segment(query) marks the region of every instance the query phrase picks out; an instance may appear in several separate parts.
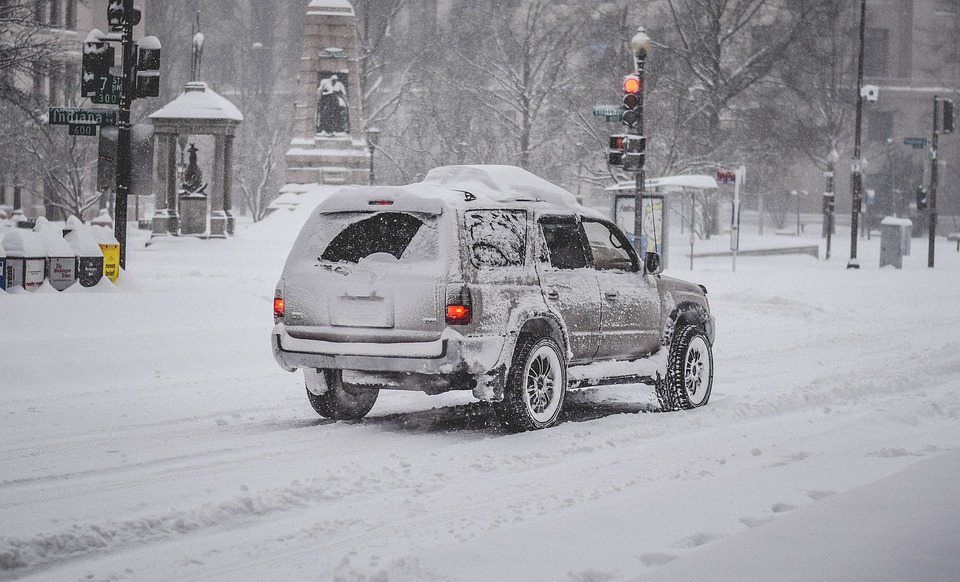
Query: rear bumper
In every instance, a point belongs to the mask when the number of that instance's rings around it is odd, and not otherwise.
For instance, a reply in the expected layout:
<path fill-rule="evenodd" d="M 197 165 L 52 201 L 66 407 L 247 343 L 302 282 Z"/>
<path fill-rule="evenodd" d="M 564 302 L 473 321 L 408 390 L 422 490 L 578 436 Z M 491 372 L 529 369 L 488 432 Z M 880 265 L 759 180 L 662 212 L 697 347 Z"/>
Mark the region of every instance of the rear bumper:
<path fill-rule="evenodd" d="M 352 342 L 348 343 L 296 338 L 290 336 L 282 323 L 276 325 L 271 335 L 271 342 L 275 359 L 282 368 L 289 371 L 302 368 L 355 370 L 369 372 L 386 372 L 443 375 L 466 374 L 477 375 L 487 373 L 495 367 L 503 349 L 503 338 L 490 336 L 467 337 L 448 329 L 438 340 L 425 342 L 394 343 Z"/>

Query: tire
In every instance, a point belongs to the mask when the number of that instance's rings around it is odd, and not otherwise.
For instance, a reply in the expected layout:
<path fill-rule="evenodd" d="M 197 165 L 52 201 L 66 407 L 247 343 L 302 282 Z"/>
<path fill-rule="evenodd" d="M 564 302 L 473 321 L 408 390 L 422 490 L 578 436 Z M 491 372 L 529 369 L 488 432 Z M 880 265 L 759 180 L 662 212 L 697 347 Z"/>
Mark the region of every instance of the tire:
<path fill-rule="evenodd" d="M 504 428 L 512 432 L 519 432 L 542 429 L 556 424 L 562 409 L 567 383 L 567 372 L 564 354 L 553 338 L 525 335 L 520 338 L 513 359 L 502 401 L 493 403 L 497 416 Z"/>
<path fill-rule="evenodd" d="M 362 418 L 372 409 L 379 395 L 379 389 L 362 389 L 352 390 L 342 382 L 342 370 L 323 370 L 323 376 L 328 388 L 323 394 L 316 395 L 307 388 L 307 396 L 314 410 L 322 417 L 335 420 L 358 420 Z"/>
<path fill-rule="evenodd" d="M 713 372 L 713 364 L 712 347 L 703 330 L 695 326 L 685 326 L 675 331 L 669 349 L 666 377 L 657 383 L 656 390 L 661 409 L 665 411 L 688 410 L 700 407 L 707 404 L 712 390 Z"/>

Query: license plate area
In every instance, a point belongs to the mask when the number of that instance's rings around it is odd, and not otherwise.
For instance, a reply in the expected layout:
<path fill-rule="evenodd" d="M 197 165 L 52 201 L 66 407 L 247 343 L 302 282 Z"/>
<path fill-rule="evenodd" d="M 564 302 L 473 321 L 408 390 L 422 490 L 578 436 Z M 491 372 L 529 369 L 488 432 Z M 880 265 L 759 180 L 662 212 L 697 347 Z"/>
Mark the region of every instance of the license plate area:
<path fill-rule="evenodd" d="M 332 325 L 339 327 L 390 328 L 394 328 L 394 303 L 392 295 L 366 294 L 352 294 L 348 293 L 337 297 L 331 310 L 330 319 Z"/>

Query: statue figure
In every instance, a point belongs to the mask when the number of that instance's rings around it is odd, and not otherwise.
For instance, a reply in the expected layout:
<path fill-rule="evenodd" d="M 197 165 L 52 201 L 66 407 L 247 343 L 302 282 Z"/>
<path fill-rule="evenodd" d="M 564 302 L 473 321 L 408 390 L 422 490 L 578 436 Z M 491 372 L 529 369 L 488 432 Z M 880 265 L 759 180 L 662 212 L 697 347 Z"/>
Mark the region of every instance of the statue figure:
<path fill-rule="evenodd" d="M 203 183 L 203 176 L 202 171 L 198 164 L 197 155 L 198 150 L 193 142 L 188 149 L 189 155 L 189 161 L 184 176 L 184 180 L 181 186 L 181 192 L 188 195 L 193 194 L 203 194 L 207 184 Z"/>
<path fill-rule="evenodd" d="M 321 135 L 335 135 L 349 133 L 349 118 L 347 92 L 345 85 L 340 80 L 338 74 L 334 73 L 320 79 L 317 91 L 317 101 L 316 134 Z"/>

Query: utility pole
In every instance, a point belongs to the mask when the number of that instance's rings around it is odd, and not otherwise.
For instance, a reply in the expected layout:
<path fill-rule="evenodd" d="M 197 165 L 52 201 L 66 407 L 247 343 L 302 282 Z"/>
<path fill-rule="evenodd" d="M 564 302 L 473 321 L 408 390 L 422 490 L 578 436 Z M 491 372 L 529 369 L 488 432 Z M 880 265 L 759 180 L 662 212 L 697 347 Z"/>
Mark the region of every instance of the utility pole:
<path fill-rule="evenodd" d="M 851 179 L 852 183 L 851 240 L 850 258 L 847 265 L 848 269 L 859 269 L 857 254 L 857 242 L 859 223 L 859 214 L 862 201 L 863 177 L 862 170 L 861 147 L 863 95 L 863 76 L 866 0 L 861 0 L 861 9 L 859 33 L 859 44 L 855 138 L 854 156 Z"/>
<path fill-rule="evenodd" d="M 120 269 L 126 269 L 127 202 L 130 190 L 132 168 L 131 159 L 131 126 L 130 119 L 135 81 L 133 30 L 135 17 L 139 22 L 139 13 L 134 14 L 133 0 L 122 0 L 121 41 L 123 86 L 118 114 L 117 161 L 115 219 L 115 235 L 119 243 L 120 254 L 119 259 Z"/>

